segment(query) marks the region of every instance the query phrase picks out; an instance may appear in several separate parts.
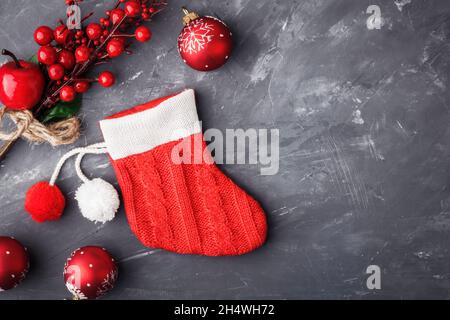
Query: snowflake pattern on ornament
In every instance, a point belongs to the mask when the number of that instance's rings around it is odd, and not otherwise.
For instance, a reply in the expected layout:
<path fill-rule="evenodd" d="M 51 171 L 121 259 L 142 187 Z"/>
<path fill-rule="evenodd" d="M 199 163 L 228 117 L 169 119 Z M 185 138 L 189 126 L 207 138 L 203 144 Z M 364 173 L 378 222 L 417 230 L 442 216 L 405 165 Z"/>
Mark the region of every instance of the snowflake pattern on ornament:
<path fill-rule="evenodd" d="M 73 296 L 75 299 L 82 300 L 87 300 L 87 298 L 79 288 L 77 287 L 76 287 L 70 280 L 66 282 L 66 286 L 68 290 Z"/>
<path fill-rule="evenodd" d="M 96 293 L 98 297 L 102 296 L 103 295 L 113 288 L 115 282 L 116 282 L 118 274 L 117 270 L 113 270 L 115 271 L 111 271 L 102 282 L 98 288 Z"/>
<path fill-rule="evenodd" d="M 186 27 L 184 31 L 179 37 L 180 51 L 184 53 L 194 54 L 199 52 L 203 50 L 207 44 L 211 42 L 214 36 L 214 35 L 210 33 L 214 31 L 214 27 L 206 22 L 202 19 L 196 19 Z"/>

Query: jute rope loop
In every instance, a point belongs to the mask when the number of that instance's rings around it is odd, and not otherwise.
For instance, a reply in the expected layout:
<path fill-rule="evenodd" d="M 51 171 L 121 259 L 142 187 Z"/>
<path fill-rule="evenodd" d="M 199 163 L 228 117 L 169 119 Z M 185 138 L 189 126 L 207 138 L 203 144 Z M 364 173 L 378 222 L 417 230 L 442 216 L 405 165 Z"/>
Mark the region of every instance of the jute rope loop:
<path fill-rule="evenodd" d="M 0 107 L 0 124 L 6 114 L 17 126 L 16 132 L 6 133 L 0 130 L 0 140 L 9 141 L 15 140 L 22 137 L 31 142 L 38 143 L 47 142 L 54 146 L 74 143 L 79 137 L 80 133 L 80 123 L 78 118 L 74 117 L 68 119 L 53 123 L 47 126 L 37 120 L 30 111 L 26 110 L 20 111 L 8 110 L 4 107 Z"/>

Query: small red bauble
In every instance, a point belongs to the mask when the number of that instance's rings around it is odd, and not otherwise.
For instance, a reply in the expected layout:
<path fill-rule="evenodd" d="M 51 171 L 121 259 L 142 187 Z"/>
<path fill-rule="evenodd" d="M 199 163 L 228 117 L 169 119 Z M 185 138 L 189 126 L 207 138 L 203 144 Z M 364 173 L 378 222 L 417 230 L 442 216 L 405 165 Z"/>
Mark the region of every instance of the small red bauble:
<path fill-rule="evenodd" d="M 41 26 L 36 29 L 34 34 L 34 38 L 37 44 L 44 46 L 50 44 L 53 40 L 53 31 L 50 27 L 46 26 Z"/>
<path fill-rule="evenodd" d="M 135 31 L 135 39 L 141 42 L 145 42 L 150 40 L 152 35 L 150 29 L 145 26 L 139 26 Z"/>
<path fill-rule="evenodd" d="M 56 27 L 54 31 L 54 37 L 55 41 L 59 44 L 64 45 L 70 40 L 72 39 L 73 35 L 73 34 L 65 25 L 61 25 L 57 27 Z"/>
<path fill-rule="evenodd" d="M 71 52 L 67 50 L 61 50 L 58 54 L 58 63 L 62 65 L 66 70 L 72 70 L 75 64 L 76 63 L 74 54 Z"/>
<path fill-rule="evenodd" d="M 103 30 L 101 26 L 97 23 L 90 23 L 86 28 L 86 33 L 88 38 L 92 40 L 95 40 L 99 38 L 102 34 Z"/>
<path fill-rule="evenodd" d="M 112 58 L 120 56 L 124 51 L 124 41 L 119 39 L 113 39 L 108 42 L 106 49 L 108 53 L 108 55 Z"/>
<path fill-rule="evenodd" d="M 104 71 L 99 75 L 98 80 L 99 84 L 104 87 L 108 87 L 112 86 L 115 82 L 115 78 L 114 74 L 108 71 Z"/>
<path fill-rule="evenodd" d="M 186 15 L 184 19 L 185 25 L 180 34 L 178 40 L 178 50 L 184 62 L 194 69 L 200 71 L 210 71 L 218 68 L 227 62 L 231 54 L 233 46 L 232 39 L 232 35 L 228 27 L 220 20 L 216 18 L 207 16 L 205 17 L 198 17 L 196 13 L 185 11 Z"/>
<path fill-rule="evenodd" d="M 0 236 L 0 291 L 7 290 L 15 287 L 24 279 L 29 268 L 29 258 L 25 247 L 18 241 L 11 237 Z"/>
<path fill-rule="evenodd" d="M 48 67 L 48 75 L 50 79 L 55 80 L 59 80 L 63 78 L 64 76 L 65 71 L 63 66 L 61 64 L 57 63 L 58 64 L 54 64 Z"/>
<path fill-rule="evenodd" d="M 118 268 L 112 256 L 103 248 L 95 246 L 85 246 L 74 251 L 67 260 L 64 269 L 64 280 L 67 288 L 73 295 L 75 299 L 95 299 L 103 295 L 114 287 L 118 274 Z"/>
<path fill-rule="evenodd" d="M 117 24 L 118 23 L 122 20 L 125 15 L 125 11 L 119 8 L 115 8 L 117 9 L 113 9 L 110 14 L 110 19 L 113 25 Z"/>
<path fill-rule="evenodd" d="M 57 59 L 57 54 L 56 49 L 50 46 L 43 46 L 38 50 L 37 57 L 39 62 L 44 64 L 47 65 L 51 65 L 55 63 Z"/>
<path fill-rule="evenodd" d="M 134 17 L 140 14 L 141 10 L 141 7 L 139 3 L 135 1 L 128 1 L 125 5 L 125 12 L 128 16 L 133 17 Z"/>
<path fill-rule="evenodd" d="M 82 63 L 88 61 L 90 56 L 90 51 L 88 47 L 83 45 L 82 45 L 75 50 L 75 56 L 76 60 L 78 63 Z"/>
<path fill-rule="evenodd" d="M 77 93 L 82 93 L 86 92 L 89 88 L 90 86 L 89 82 L 85 81 L 78 81 L 74 83 L 74 88 Z"/>
<path fill-rule="evenodd" d="M 41 181 L 29 188 L 26 194 L 25 201 L 25 209 L 31 216 L 34 220 L 40 223 L 50 220 L 57 220 L 61 216 L 65 206 L 65 199 L 59 188 L 55 185 L 51 185 L 45 181 Z"/>
<path fill-rule="evenodd" d="M 67 85 L 63 87 L 60 92 L 60 99 L 65 102 L 70 102 L 74 100 L 76 95 L 76 91 L 75 90 L 72 86 Z"/>

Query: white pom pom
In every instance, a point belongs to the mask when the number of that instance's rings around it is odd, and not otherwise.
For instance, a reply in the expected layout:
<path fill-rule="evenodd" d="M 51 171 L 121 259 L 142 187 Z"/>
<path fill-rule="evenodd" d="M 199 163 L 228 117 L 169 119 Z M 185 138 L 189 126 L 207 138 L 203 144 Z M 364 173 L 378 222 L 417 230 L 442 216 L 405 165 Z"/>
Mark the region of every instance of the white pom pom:
<path fill-rule="evenodd" d="M 80 210 L 83 216 L 91 221 L 104 223 L 113 219 L 120 205 L 120 202 L 118 194 L 115 188 L 109 183 L 100 178 L 96 178 L 82 184 L 76 191 L 75 198 L 78 202 Z"/>

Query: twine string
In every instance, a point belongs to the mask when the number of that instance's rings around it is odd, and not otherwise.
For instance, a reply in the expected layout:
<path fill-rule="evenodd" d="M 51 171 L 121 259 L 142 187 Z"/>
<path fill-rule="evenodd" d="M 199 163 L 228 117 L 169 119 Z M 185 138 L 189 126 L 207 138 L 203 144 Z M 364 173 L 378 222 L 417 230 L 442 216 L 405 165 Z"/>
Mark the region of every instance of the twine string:
<path fill-rule="evenodd" d="M 31 142 L 38 143 L 47 142 L 53 146 L 69 144 L 74 142 L 79 138 L 80 132 L 80 123 L 77 117 L 73 117 L 68 119 L 53 123 L 47 126 L 38 121 L 29 110 L 23 110 L 19 111 L 6 109 L 5 107 L 0 107 L 0 124 L 5 116 L 7 116 L 14 122 L 17 128 L 16 131 L 9 133 L 4 132 L 0 130 L 0 140 L 7 141 L 7 142 L 16 140 L 21 137 Z"/>

